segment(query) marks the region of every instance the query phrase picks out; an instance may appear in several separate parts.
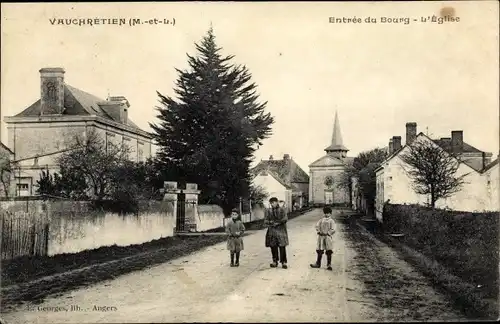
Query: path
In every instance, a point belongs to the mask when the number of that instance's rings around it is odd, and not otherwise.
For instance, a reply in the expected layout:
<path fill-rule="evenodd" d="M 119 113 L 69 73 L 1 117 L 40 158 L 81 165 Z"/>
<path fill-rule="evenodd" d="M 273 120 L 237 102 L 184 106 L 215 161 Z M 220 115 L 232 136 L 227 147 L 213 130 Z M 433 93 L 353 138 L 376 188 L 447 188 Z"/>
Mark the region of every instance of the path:
<path fill-rule="evenodd" d="M 71 292 L 59 297 L 45 300 L 42 304 L 26 306 L 1 316 L 9 323 L 68 323 L 187 322 L 339 322 L 370 321 L 377 310 L 374 300 L 363 296 L 363 283 L 354 279 L 351 271 L 354 267 L 356 252 L 346 241 L 345 227 L 339 223 L 333 258 L 333 272 L 323 269 L 311 269 L 308 264 L 315 260 L 315 235 L 314 224 L 321 216 L 321 210 L 315 210 L 288 222 L 290 244 L 288 248 L 289 269 L 270 268 L 270 251 L 263 246 L 265 230 L 245 237 L 245 250 L 242 254 L 239 268 L 228 267 L 229 256 L 224 242 L 182 258 L 89 287 Z"/>

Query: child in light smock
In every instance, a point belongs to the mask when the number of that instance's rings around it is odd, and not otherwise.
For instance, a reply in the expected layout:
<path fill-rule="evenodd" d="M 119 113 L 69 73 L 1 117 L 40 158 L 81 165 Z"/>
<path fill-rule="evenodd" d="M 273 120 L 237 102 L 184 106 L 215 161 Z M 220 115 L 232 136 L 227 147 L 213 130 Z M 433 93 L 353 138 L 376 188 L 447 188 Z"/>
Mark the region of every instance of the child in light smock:
<path fill-rule="evenodd" d="M 331 262 L 332 258 L 333 248 L 333 235 L 336 231 L 336 226 L 335 222 L 332 218 L 332 208 L 327 206 L 323 208 L 324 217 L 319 220 L 316 225 L 316 231 L 318 236 L 316 249 L 317 255 L 317 259 L 316 263 L 309 265 L 313 268 L 320 268 L 323 254 L 326 252 L 327 260 L 327 269 L 332 270 Z"/>
<path fill-rule="evenodd" d="M 226 228 L 226 234 L 228 235 L 227 248 L 230 252 L 231 263 L 230 264 L 231 267 L 238 267 L 239 265 L 240 252 L 244 249 L 244 246 L 242 236 L 245 230 L 245 227 L 243 223 L 240 219 L 238 211 L 234 208 L 231 213 L 231 219 L 227 221 Z"/>

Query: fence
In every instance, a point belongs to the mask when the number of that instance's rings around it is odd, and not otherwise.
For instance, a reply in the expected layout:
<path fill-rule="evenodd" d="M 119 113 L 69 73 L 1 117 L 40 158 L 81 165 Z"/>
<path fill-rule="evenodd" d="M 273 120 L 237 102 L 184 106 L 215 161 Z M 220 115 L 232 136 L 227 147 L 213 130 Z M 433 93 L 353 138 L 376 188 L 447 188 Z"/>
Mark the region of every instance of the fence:
<path fill-rule="evenodd" d="M 31 212 L 15 212 L 1 211 L 1 260 L 11 259 L 19 256 L 28 255 L 47 255 L 49 244 L 49 224 L 45 218 L 38 217 L 37 213 Z"/>

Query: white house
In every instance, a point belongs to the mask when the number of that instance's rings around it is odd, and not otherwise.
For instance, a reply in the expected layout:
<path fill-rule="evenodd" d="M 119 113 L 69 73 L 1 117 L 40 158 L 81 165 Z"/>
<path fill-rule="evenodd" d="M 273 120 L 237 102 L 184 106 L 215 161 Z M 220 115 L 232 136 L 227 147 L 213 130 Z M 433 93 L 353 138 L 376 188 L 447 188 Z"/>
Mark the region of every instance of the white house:
<path fill-rule="evenodd" d="M 309 178 L 306 172 L 291 158 L 289 154 L 284 154 L 283 159 L 274 159 L 272 155 L 268 160 L 261 160 L 251 171 L 253 178 L 253 185 L 260 186 L 269 194 L 268 198 L 275 197 L 284 202 L 287 210 L 291 211 L 294 203 L 301 207 L 307 202 L 307 196 L 309 189 Z M 268 201 L 264 201 L 265 205 L 268 206 Z"/>
<path fill-rule="evenodd" d="M 279 176 L 272 171 L 268 170 L 262 170 L 256 174 L 253 179 L 253 184 L 257 186 L 262 186 L 269 195 L 269 197 L 275 197 L 279 200 L 285 202 L 285 207 L 288 211 L 292 211 L 292 188 L 281 180 Z M 264 203 L 265 207 L 268 208 L 270 203 L 266 200 Z"/>
<path fill-rule="evenodd" d="M 382 220 L 382 211 L 384 202 L 388 200 L 393 204 L 429 204 L 429 197 L 415 193 L 412 186 L 412 180 L 404 170 L 404 164 L 399 156 L 408 151 L 408 146 L 417 141 L 428 141 L 447 152 L 453 151 L 460 159 L 457 176 L 466 174 L 464 179 L 465 183 L 459 192 L 446 199 L 439 199 L 436 203 L 436 207 L 462 211 L 483 211 L 498 210 L 498 160 L 490 162 L 492 154 L 483 152 L 464 142 L 463 141 L 463 131 L 452 131 L 452 138 L 443 138 L 436 140 L 431 139 L 423 133 L 416 135 L 416 123 L 407 123 L 407 136 L 405 146 L 401 147 L 401 137 L 394 136 L 389 145 L 389 156 L 376 171 L 376 197 L 375 206 L 377 219 Z"/>

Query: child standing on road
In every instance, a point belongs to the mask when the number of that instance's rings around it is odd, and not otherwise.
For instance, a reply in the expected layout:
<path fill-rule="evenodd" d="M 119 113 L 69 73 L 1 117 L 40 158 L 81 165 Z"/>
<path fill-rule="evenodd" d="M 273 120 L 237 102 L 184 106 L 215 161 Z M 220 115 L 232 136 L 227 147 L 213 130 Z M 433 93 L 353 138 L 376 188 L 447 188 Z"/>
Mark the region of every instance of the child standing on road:
<path fill-rule="evenodd" d="M 331 262 L 333 250 L 333 237 L 332 237 L 336 230 L 336 226 L 335 221 L 331 218 L 332 214 L 332 211 L 331 207 L 327 206 L 323 208 L 324 217 L 317 222 L 316 227 L 316 231 L 318 236 L 316 249 L 317 255 L 317 259 L 316 263 L 309 265 L 313 268 L 320 268 L 323 254 L 326 252 L 327 258 L 327 269 L 332 270 Z"/>
<path fill-rule="evenodd" d="M 245 230 L 244 224 L 242 222 L 239 217 L 239 212 L 234 208 L 231 213 L 231 219 L 227 222 L 226 227 L 226 234 L 228 235 L 227 248 L 230 252 L 231 263 L 230 264 L 231 267 L 238 267 L 239 263 L 240 253 L 244 248 L 242 236 Z M 234 260 L 236 256 L 236 261 Z"/>

